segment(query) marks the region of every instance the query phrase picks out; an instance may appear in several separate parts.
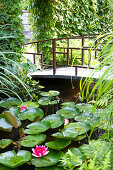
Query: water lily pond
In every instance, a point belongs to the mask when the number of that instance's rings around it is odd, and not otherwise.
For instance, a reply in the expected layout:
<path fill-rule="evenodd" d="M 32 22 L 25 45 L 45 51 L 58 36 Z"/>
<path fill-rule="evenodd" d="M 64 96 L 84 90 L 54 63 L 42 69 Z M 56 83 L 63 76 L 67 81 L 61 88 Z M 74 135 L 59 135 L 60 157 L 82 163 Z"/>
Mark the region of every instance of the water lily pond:
<path fill-rule="evenodd" d="M 111 144 L 106 141 L 101 141 L 103 134 L 105 135 L 108 128 L 110 129 L 111 127 L 107 122 L 106 118 L 100 119 L 100 118 L 103 113 L 103 109 L 94 109 L 93 105 L 88 103 L 84 103 L 66 102 L 61 103 L 59 97 L 60 91 L 52 91 L 45 92 L 40 92 L 38 102 L 23 102 L 15 98 L 11 98 L 5 99 L 0 101 L 0 106 L 3 110 L 0 115 L 0 155 L 0 170 L 17 170 L 21 169 L 42 170 L 60 170 L 67 169 L 67 170 L 80 169 L 81 170 L 88 166 L 92 168 L 91 160 L 94 160 L 96 155 L 102 159 L 106 158 L 106 155 L 110 153 L 111 148 Z M 100 160 L 99 165 L 101 166 Z"/>

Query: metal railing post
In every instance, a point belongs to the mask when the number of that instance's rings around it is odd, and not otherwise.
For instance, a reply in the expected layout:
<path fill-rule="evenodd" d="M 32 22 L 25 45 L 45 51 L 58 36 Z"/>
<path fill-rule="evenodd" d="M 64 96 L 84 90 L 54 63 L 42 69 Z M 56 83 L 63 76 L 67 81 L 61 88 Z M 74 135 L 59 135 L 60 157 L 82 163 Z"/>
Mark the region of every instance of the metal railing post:
<path fill-rule="evenodd" d="M 84 48 L 83 50 L 84 46 L 84 37 L 82 37 L 82 65 L 84 65 Z"/>
<path fill-rule="evenodd" d="M 37 42 L 37 55 L 39 52 L 39 42 Z"/>
<path fill-rule="evenodd" d="M 33 64 L 36 64 L 35 55 L 34 53 L 33 56 Z"/>
<path fill-rule="evenodd" d="M 97 45 L 98 43 L 96 39 L 95 44 L 95 58 L 97 58 L 97 50 L 96 52 Z"/>
<path fill-rule="evenodd" d="M 69 64 L 69 39 L 67 39 L 67 67 Z"/>
<path fill-rule="evenodd" d="M 56 71 L 56 52 L 55 54 L 56 50 L 56 42 L 54 38 L 52 41 L 53 56 L 53 75 L 55 75 Z"/>

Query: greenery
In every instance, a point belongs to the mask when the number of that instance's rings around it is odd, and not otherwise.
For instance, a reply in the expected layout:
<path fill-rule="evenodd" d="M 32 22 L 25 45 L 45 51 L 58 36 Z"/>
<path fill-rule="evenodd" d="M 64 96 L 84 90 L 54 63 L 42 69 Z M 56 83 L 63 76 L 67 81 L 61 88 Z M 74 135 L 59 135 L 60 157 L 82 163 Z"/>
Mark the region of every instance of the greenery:
<path fill-rule="evenodd" d="M 2 53 L 2 54 L 5 53 L 5 57 L 6 56 L 11 59 L 16 61 L 20 61 L 21 55 L 15 54 L 12 52 L 18 53 L 22 53 L 22 48 L 24 44 L 24 41 L 25 39 L 23 34 L 24 28 L 22 24 L 22 19 L 21 21 L 20 15 L 22 14 L 21 1 L 22 0 L 15 1 L 17 0 L 11 0 L 5 1 L 7 0 L 2 0 L 0 3 L 0 37 L 0 50 Z M 9 52 L 10 50 L 10 54 Z M 0 55 L 1 56 L 1 52 Z"/>
<path fill-rule="evenodd" d="M 33 41 L 50 39 L 53 38 L 59 38 L 68 37 L 76 35 L 91 34 L 95 34 L 104 33 L 112 30 L 112 7 L 111 2 L 104 0 L 105 1 L 97 0 L 93 1 L 93 0 L 85 0 L 80 1 L 76 0 L 67 0 L 63 1 L 59 0 L 44 0 L 46 1 L 40 0 L 25 0 L 27 8 L 27 9 L 30 13 L 29 15 L 29 19 L 31 24 L 31 28 L 33 31 L 32 39 Z M 42 42 L 44 43 L 40 43 L 40 51 L 44 54 L 44 58 L 45 64 L 52 64 L 52 55 L 51 42 Z M 58 66 L 66 63 L 66 59 L 61 55 L 57 55 L 57 62 Z M 79 64 L 78 60 L 75 64 Z"/>

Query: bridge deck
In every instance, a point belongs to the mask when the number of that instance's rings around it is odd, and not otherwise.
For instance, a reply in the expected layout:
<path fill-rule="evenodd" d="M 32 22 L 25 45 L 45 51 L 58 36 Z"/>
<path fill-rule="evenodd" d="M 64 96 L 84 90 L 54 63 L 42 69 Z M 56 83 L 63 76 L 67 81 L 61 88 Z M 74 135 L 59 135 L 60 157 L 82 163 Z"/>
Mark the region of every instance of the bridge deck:
<path fill-rule="evenodd" d="M 53 69 L 51 68 L 43 70 L 38 70 L 30 75 L 34 78 L 67 78 L 67 79 L 71 77 L 71 75 L 73 79 L 76 79 L 78 77 L 89 77 L 98 78 L 102 75 L 106 68 L 102 69 L 104 70 L 99 70 L 92 75 L 91 74 L 93 70 L 92 69 L 82 68 L 76 68 L 78 69 L 77 74 L 77 76 L 75 76 L 75 68 L 73 67 L 61 67 L 56 69 L 56 73 L 57 74 L 53 75 Z"/>

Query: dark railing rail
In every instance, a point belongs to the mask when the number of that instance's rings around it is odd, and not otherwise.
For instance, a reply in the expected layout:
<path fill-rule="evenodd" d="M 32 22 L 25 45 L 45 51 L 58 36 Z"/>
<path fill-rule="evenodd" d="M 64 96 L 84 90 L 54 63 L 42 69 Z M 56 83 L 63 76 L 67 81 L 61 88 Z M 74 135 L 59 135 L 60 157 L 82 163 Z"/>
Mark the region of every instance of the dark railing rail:
<path fill-rule="evenodd" d="M 35 65 L 36 62 L 35 57 L 36 55 L 40 55 L 41 57 L 41 66 L 43 67 L 45 65 L 43 61 L 43 53 L 41 53 L 39 47 L 40 47 L 40 43 L 44 42 L 51 41 L 53 57 L 53 65 L 46 65 L 48 66 L 52 66 L 53 68 L 53 75 L 57 74 L 56 73 L 56 54 L 64 54 L 64 56 L 67 55 L 67 66 L 71 66 L 70 63 L 69 59 L 69 55 L 71 54 L 71 63 L 73 59 L 72 51 L 75 50 L 81 50 L 82 54 L 81 57 L 76 58 L 76 59 L 80 59 L 81 61 L 81 65 L 73 65 L 74 68 L 75 66 L 75 74 L 77 77 L 77 68 L 85 68 L 89 67 L 91 69 L 93 69 L 93 67 L 90 67 L 90 62 L 91 58 L 90 59 L 88 65 L 84 65 L 84 51 L 86 50 L 90 51 L 91 50 L 95 51 L 95 58 L 97 58 L 97 51 L 101 51 L 102 50 L 101 48 L 97 48 L 97 46 L 98 42 L 97 37 L 99 34 L 89 34 L 87 35 L 83 35 L 77 36 L 66 38 L 58 38 L 46 40 L 38 41 L 34 42 L 30 42 L 24 45 L 35 44 L 37 45 L 37 51 L 36 53 L 26 52 L 24 53 L 27 54 L 32 54 L 33 56 L 33 61 Z M 74 47 L 70 47 L 70 40 L 72 39 L 81 39 L 81 41 L 82 47 L 80 48 Z M 67 40 L 67 47 L 58 47 L 56 46 L 56 42 L 60 40 Z M 89 39 L 94 40 L 94 45 L 95 43 L 94 47 L 86 47 L 85 44 L 85 39 Z M 63 52 L 59 51 L 56 51 L 56 49 L 63 49 Z M 69 53 L 69 51 L 70 51 L 72 52 Z M 101 43 L 104 44 L 104 43 L 105 42 Z"/>

